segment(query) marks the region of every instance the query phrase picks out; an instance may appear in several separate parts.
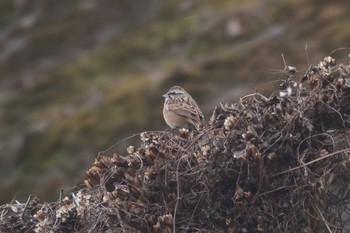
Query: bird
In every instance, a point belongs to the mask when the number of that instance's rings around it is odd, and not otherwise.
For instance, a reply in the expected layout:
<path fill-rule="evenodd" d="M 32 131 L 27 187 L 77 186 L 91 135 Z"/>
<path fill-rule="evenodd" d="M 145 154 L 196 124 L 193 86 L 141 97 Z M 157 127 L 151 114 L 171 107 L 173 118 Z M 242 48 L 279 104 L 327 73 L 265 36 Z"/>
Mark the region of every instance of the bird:
<path fill-rule="evenodd" d="M 199 129 L 203 122 L 204 116 L 196 102 L 182 87 L 178 86 L 174 86 L 169 89 L 167 93 L 163 95 L 165 99 L 163 111 L 163 116 L 165 121 L 169 127 L 173 129 L 177 128 L 194 129 Z"/>

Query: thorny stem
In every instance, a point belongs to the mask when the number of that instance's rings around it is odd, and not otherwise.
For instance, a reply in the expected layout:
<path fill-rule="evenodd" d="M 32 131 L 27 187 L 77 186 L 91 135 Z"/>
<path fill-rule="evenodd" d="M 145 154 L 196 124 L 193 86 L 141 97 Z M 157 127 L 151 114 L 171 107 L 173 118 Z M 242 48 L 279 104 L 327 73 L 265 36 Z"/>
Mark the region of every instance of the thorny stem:
<path fill-rule="evenodd" d="M 270 178 L 283 174 L 299 169 L 314 163 L 327 158 L 335 155 L 338 154 L 345 152 L 350 152 L 350 149 L 348 148 L 346 149 L 340 150 L 329 154 L 324 156 L 311 161 L 302 165 L 292 168 L 276 174 L 272 175 Z"/>
<path fill-rule="evenodd" d="M 321 218 L 326 226 L 326 227 L 329 232 L 330 233 L 332 233 L 332 231 L 327 223 L 326 219 L 325 219 L 320 210 L 317 205 L 316 208 L 316 209 Z"/>
<path fill-rule="evenodd" d="M 176 173 L 177 191 L 176 189 L 177 195 L 176 202 L 175 204 L 173 216 L 173 233 L 176 233 L 176 218 L 177 210 L 180 198 L 180 187 L 179 172 L 179 168 L 182 156 L 187 150 L 185 149 L 182 153 L 180 158 L 178 161 L 176 169 Z M 204 133 L 208 132 L 210 130 L 216 126 L 213 126 L 203 132 L 202 132 L 192 141 L 191 142 L 187 147 L 188 148 L 191 146 L 204 135 Z M 198 203 L 197 204 L 198 206 Z"/>
<path fill-rule="evenodd" d="M 25 219 L 25 213 L 28 207 L 29 203 L 32 199 L 32 194 L 30 194 L 25 205 L 25 206 L 21 217 L 23 222 Z"/>

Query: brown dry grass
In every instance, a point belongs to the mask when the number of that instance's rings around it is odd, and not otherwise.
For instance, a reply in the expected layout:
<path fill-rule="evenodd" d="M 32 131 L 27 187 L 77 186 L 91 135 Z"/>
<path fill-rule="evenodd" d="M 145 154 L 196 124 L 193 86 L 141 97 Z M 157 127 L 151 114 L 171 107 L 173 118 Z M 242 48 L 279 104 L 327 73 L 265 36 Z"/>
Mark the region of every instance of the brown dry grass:
<path fill-rule="evenodd" d="M 100 155 L 86 174 L 86 188 L 73 192 L 61 201 L 41 204 L 36 198 L 30 198 L 26 204 L 16 203 L 7 204 L 0 207 L 0 231 L 6 232 L 11 231 L 16 232 L 27 231 L 46 232 L 51 230 L 57 232 L 163 232 L 350 232 L 349 202 L 350 198 L 350 158 L 349 128 L 350 104 L 350 66 L 336 63 L 331 57 L 327 57 L 316 66 L 311 66 L 305 74 L 300 74 L 292 67 L 286 66 L 286 79 L 282 81 L 278 93 L 270 97 L 265 97 L 257 92 L 244 97 L 237 103 L 216 106 L 209 124 L 198 131 L 179 130 L 174 131 L 146 132 L 140 134 L 141 144 L 139 148 L 129 147 L 126 155 Z"/>

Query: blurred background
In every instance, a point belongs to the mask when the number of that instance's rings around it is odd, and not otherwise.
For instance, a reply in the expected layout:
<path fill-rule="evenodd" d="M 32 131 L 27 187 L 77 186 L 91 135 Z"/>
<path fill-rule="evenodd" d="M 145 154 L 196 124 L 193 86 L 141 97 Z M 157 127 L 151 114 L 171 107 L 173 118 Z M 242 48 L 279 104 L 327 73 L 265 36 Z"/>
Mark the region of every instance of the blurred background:
<path fill-rule="evenodd" d="M 252 93 L 263 83 L 286 78 L 282 71 L 285 65 L 281 57 L 282 52 L 289 65 L 293 65 L 302 73 L 336 49 L 350 46 L 350 1 L 294 0 L 285 1 L 269 0 L 223 0 L 217 1 L 195 0 L 121 0 L 117 1 L 101 0 L 35 0 L 1 0 L 0 8 L 0 204 L 10 202 L 13 198 L 24 203 L 30 193 L 37 195 L 41 201 L 57 201 L 61 188 L 67 193 L 83 182 L 85 173 L 99 153 L 122 139 L 143 131 L 168 129 L 162 118 L 163 94 L 173 85 L 181 85 L 195 98 L 203 111 L 207 122 L 215 106 L 221 102 L 234 102 L 246 94 Z M 138 141 L 137 136 L 114 147 L 108 154 L 115 152 L 126 154 L 125 147 Z M 349 51 L 340 49 L 331 55 L 347 64 Z M 270 96 L 273 85 L 267 85 L 260 91 Z"/>

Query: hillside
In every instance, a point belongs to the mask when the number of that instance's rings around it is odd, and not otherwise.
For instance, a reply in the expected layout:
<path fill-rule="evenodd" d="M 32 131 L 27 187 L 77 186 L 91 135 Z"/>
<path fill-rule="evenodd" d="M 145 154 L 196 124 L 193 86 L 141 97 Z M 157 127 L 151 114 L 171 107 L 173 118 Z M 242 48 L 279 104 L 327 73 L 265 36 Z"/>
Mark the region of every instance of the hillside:
<path fill-rule="evenodd" d="M 349 46 L 350 32 L 348 28 L 350 7 L 348 1 L 253 1 L 173 1 L 108 1 L 104 0 L 68 1 L 53 1 L 5 0 L 0 2 L 0 96 L 0 149 L 0 184 L 1 190 L 0 203 L 7 203 L 14 199 L 24 202 L 30 194 L 36 194 L 41 200 L 56 201 L 62 188 L 68 194 L 85 179 L 83 175 L 98 154 L 128 136 L 149 130 L 163 130 L 168 129 L 162 118 L 162 95 L 172 84 L 181 85 L 193 95 L 204 113 L 207 124 L 214 108 L 221 102 L 232 102 L 258 88 L 260 84 L 284 78 L 282 52 L 287 64 L 294 64 L 299 71 L 306 73 L 309 67 L 328 54 L 345 63 L 349 51 L 340 48 Z M 127 145 L 140 143 L 135 137 L 121 143 L 110 152 L 125 153 Z M 268 96 L 275 90 L 273 85 L 266 85 L 260 92 Z"/>

